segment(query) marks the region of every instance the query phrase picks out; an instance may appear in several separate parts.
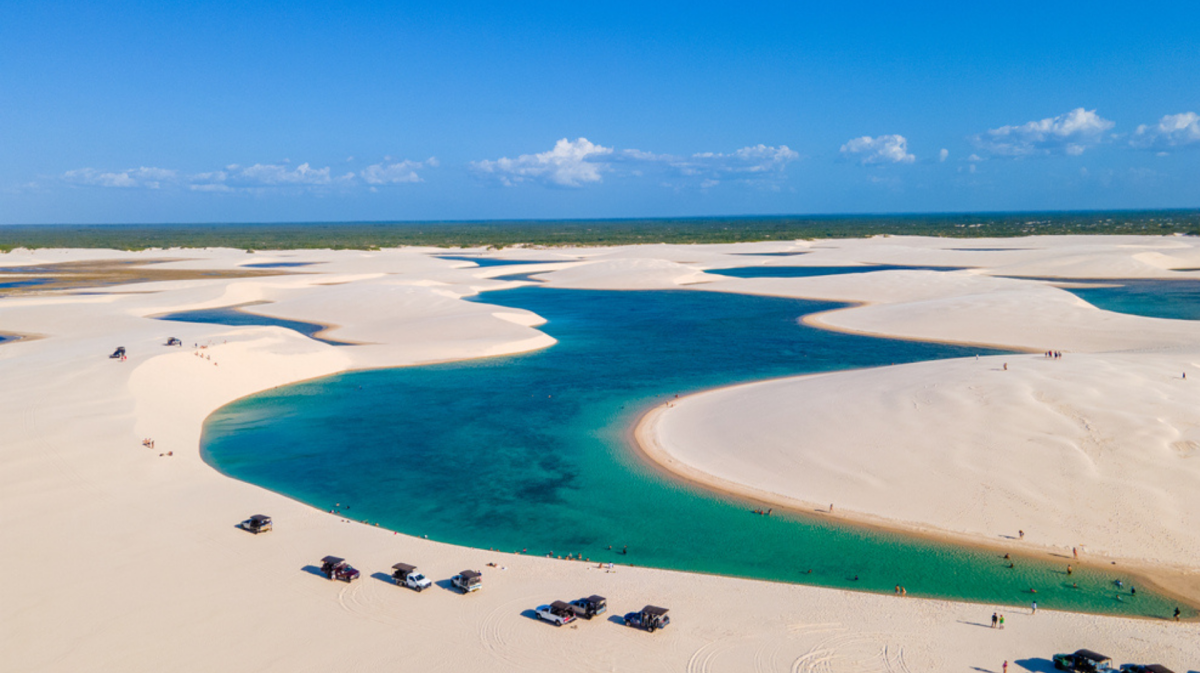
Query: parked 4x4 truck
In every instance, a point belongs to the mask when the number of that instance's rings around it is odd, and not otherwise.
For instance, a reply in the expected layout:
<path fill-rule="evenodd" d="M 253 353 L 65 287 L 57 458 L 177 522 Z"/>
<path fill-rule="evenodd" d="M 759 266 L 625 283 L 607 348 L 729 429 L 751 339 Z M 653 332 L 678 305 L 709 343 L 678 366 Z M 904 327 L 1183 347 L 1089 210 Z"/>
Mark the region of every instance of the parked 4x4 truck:
<path fill-rule="evenodd" d="M 482 586 L 482 577 L 480 572 L 469 570 L 465 570 L 451 578 L 451 584 L 459 589 L 465 594 L 479 590 Z"/>
<path fill-rule="evenodd" d="M 399 586 L 406 586 L 419 592 L 431 586 L 431 581 L 422 574 L 416 572 L 416 567 L 408 564 L 398 563 L 393 566 L 394 572 L 392 576 L 395 582 Z"/>
<path fill-rule="evenodd" d="M 624 623 L 629 626 L 653 632 L 658 629 L 663 628 L 670 623 L 670 619 L 667 615 L 668 609 L 650 605 L 646 605 L 641 612 L 635 612 L 627 613 L 624 617 Z"/>
<path fill-rule="evenodd" d="M 257 514 L 238 524 L 242 529 L 257 534 L 271 531 L 273 527 L 271 518 L 265 515 Z"/>
<path fill-rule="evenodd" d="M 1077 673 L 1102 673 L 1108 671 L 1115 671 L 1110 657 L 1087 649 L 1080 649 L 1073 653 L 1065 654 L 1056 654 L 1052 657 L 1055 669 L 1070 671 Z"/>
<path fill-rule="evenodd" d="M 537 607 L 536 612 L 537 616 L 541 619 L 559 626 L 563 626 L 576 620 L 576 608 L 570 604 L 563 601 L 555 601 L 548 605 L 542 605 Z"/>
<path fill-rule="evenodd" d="M 359 578 L 360 572 L 344 561 L 341 557 L 327 556 L 322 559 L 322 564 L 321 571 L 331 580 L 341 580 L 349 583 Z"/>
<path fill-rule="evenodd" d="M 589 620 L 595 616 L 606 612 L 607 608 L 606 600 L 603 596 L 593 595 L 588 597 L 579 599 L 571 602 L 574 607 L 578 608 L 577 614 L 582 617 Z"/>

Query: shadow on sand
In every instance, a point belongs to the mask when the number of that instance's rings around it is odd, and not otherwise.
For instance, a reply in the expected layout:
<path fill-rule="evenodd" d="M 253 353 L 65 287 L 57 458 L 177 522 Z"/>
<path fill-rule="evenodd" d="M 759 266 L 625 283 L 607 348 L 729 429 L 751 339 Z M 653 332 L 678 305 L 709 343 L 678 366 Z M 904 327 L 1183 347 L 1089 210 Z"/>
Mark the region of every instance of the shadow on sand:
<path fill-rule="evenodd" d="M 1054 666 L 1052 660 L 1041 658 L 1029 658 L 1027 659 L 1020 659 L 1014 660 L 1014 664 L 1028 671 L 1039 673 L 1053 673 L 1057 670 Z"/>
<path fill-rule="evenodd" d="M 302 568 L 303 571 L 308 573 L 322 578 L 327 580 L 329 579 L 325 573 L 319 567 L 311 565 L 307 565 Z"/>

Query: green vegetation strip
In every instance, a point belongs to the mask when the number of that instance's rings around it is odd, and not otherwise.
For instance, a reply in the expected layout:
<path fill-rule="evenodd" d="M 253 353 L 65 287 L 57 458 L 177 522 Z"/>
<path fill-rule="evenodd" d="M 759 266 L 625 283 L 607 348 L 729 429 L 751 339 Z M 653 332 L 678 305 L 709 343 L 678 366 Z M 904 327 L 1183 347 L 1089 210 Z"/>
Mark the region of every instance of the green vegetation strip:
<path fill-rule="evenodd" d="M 970 238 L 1081 234 L 1126 235 L 1200 235 L 1200 209 L 1184 210 L 1033 213 L 737 217 L 594 220 L 527 220 L 517 221 L 281 223 L 46 225 L 0 225 L 0 252 L 20 248 L 104 248 L 125 250 L 220 247 L 250 250 L 311 249 L 371 249 L 402 246 L 463 247 L 554 246 L 619 245 L 657 243 L 694 244 L 902 235 Z"/>

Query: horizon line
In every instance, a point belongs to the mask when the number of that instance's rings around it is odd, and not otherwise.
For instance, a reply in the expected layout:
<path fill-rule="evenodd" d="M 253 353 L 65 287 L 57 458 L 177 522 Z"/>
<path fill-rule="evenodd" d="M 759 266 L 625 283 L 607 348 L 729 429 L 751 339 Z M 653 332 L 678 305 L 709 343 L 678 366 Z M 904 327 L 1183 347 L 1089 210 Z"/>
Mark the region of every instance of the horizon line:
<path fill-rule="evenodd" d="M 0 223 L 0 227 L 124 227 L 271 225 L 411 225 L 545 223 L 588 223 L 667 221 L 750 220 L 793 219 L 801 220 L 895 218 L 1042 215 L 1152 213 L 1200 213 L 1200 206 L 1180 208 L 1133 208 L 1099 209 L 942 211 L 909 211 L 893 212 L 786 214 L 736 214 L 689 216 L 576 217 L 550 218 L 432 219 L 338 220 L 219 221 L 135 222 L 105 222 L 93 223 L 71 222 L 39 223 Z"/>

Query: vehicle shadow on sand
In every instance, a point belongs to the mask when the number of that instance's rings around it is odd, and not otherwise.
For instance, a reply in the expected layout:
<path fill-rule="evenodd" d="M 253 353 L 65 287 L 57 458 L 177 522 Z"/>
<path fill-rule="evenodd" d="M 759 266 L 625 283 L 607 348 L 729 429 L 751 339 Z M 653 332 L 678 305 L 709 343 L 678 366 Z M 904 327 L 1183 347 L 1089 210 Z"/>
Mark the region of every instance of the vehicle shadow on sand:
<path fill-rule="evenodd" d="M 370 575 L 371 578 L 390 584 L 395 584 L 395 580 L 391 575 L 381 572 L 375 572 Z"/>
<path fill-rule="evenodd" d="M 625 622 L 623 616 L 616 615 L 612 615 L 606 619 L 612 623 L 624 626 Z"/>
<path fill-rule="evenodd" d="M 322 578 L 327 580 L 329 579 L 323 571 L 319 567 L 311 565 L 307 565 L 302 568 L 303 571 L 308 573 Z"/>
<path fill-rule="evenodd" d="M 558 627 L 558 625 L 551 623 L 540 618 L 535 609 L 525 609 L 520 614 L 521 616 L 550 626 Z"/>
<path fill-rule="evenodd" d="M 448 579 L 436 580 L 433 584 L 441 589 L 449 591 L 453 593 L 459 594 L 463 593 Z"/>
<path fill-rule="evenodd" d="M 1056 673 L 1056 669 L 1052 661 L 1048 659 L 1038 658 L 1031 658 L 1027 659 L 1018 659 L 1013 662 L 1015 665 L 1025 669 L 1025 670 L 1037 673 Z"/>

